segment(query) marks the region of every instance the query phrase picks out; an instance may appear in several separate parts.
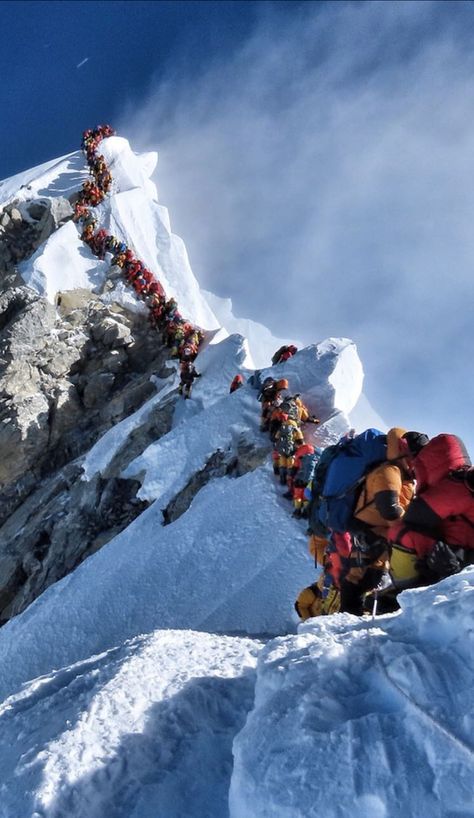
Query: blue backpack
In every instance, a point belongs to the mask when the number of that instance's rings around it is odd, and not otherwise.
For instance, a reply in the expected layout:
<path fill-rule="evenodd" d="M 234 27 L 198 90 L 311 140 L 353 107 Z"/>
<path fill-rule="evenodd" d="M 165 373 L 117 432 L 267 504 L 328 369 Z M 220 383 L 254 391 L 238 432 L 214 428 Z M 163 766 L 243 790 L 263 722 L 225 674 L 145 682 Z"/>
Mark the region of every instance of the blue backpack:
<path fill-rule="evenodd" d="M 343 444 L 328 466 L 321 492 L 321 498 L 319 506 L 319 520 L 327 528 L 337 532 L 344 532 L 348 530 L 357 498 L 358 490 L 362 485 L 366 474 L 378 464 L 386 460 L 386 435 L 377 429 L 369 429 Z"/>
<path fill-rule="evenodd" d="M 314 475 L 322 453 L 322 449 L 316 448 L 313 454 L 309 453 L 301 458 L 300 468 L 295 476 L 295 480 L 299 481 L 303 486 L 313 481 Z"/>

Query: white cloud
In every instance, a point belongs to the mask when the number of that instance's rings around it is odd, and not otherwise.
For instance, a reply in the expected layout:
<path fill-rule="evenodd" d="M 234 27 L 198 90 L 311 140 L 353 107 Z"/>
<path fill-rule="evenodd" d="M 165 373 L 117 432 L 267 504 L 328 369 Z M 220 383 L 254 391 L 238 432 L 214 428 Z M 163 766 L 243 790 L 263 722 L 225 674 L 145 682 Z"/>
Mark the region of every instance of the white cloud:
<path fill-rule="evenodd" d="M 204 287 L 231 298 L 239 314 L 264 322 L 275 334 L 317 340 L 330 334 L 352 337 L 359 345 L 368 376 L 367 391 L 376 408 L 389 421 L 464 435 L 469 446 L 469 412 L 474 396 L 471 373 L 474 348 L 470 327 L 470 312 L 474 297 L 472 214 L 474 210 L 474 116 L 473 55 L 469 46 L 473 15 L 471 4 L 417 3 L 305 3 L 288 12 L 287 4 L 262 4 L 262 17 L 252 37 L 224 63 L 213 63 L 206 74 L 194 77 L 168 74 L 139 109 L 128 109 L 122 129 L 143 147 L 159 146 L 158 180 L 163 200 L 170 208 L 174 229 L 184 237 L 196 272 Z"/>

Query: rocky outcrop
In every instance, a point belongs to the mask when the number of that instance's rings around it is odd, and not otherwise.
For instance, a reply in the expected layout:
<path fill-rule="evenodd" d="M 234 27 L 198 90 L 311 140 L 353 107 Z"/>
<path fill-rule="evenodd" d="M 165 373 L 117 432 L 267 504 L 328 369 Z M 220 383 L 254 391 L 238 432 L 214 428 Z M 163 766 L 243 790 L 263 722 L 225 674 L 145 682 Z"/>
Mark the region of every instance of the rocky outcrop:
<path fill-rule="evenodd" d="M 147 505 L 136 498 L 138 482 L 121 478 L 120 473 L 131 457 L 170 429 L 174 406 L 173 394 L 164 408 L 152 410 L 131 435 L 130 444 L 118 451 L 106 473 L 87 482 L 82 479 L 81 457 L 102 434 L 141 407 L 155 392 L 160 380 L 174 372 L 167 364 L 169 352 L 162 344 L 160 334 L 150 326 L 143 313 L 130 311 L 85 289 L 58 293 L 55 306 L 26 286 L 18 274 L 17 263 L 29 258 L 56 229 L 72 217 L 73 211 L 68 199 L 59 198 L 8 202 L 0 211 L 0 622 L 20 612 L 43 591 L 127 526 Z M 114 287 L 114 270 L 104 284 L 104 294 Z"/>
<path fill-rule="evenodd" d="M 73 217 L 73 209 L 68 199 L 61 197 L 56 197 L 52 199 L 47 198 L 30 200 L 26 202 L 15 200 L 0 208 L 0 274 L 8 272 L 12 266 L 30 257 L 47 239 L 57 228 Z"/>
<path fill-rule="evenodd" d="M 176 394 L 169 394 L 164 406 L 157 406 L 148 413 L 142 422 L 137 422 L 132 432 L 126 437 L 106 470 L 87 481 L 83 479 L 82 457 L 56 470 L 40 482 L 29 483 L 30 492 L 0 528 L 0 623 L 21 612 L 45 589 L 71 571 L 87 557 L 103 546 L 133 521 L 149 505 L 135 496 L 140 486 L 139 481 L 121 478 L 121 472 L 131 459 L 141 453 L 150 443 L 170 431 Z"/>
<path fill-rule="evenodd" d="M 88 482 L 82 480 L 81 464 L 76 462 L 65 467 L 35 490 L 0 529 L 0 535 L 3 546 L 0 552 L 0 623 L 21 612 L 41 593 L 52 584 L 63 577 L 127 526 L 148 504 L 135 497 L 139 484 L 135 481 L 122 479 L 118 477 L 104 479 L 99 476 Z"/>
<path fill-rule="evenodd" d="M 186 512 L 197 493 L 208 483 L 213 479 L 226 476 L 239 477 L 259 467 L 267 460 L 269 453 L 268 445 L 258 448 L 250 445 L 242 438 L 238 443 L 236 451 L 232 447 L 225 451 L 219 449 L 210 456 L 204 467 L 194 474 L 183 489 L 169 503 L 162 511 L 164 524 L 166 525 L 173 522 Z"/>
<path fill-rule="evenodd" d="M 0 486 L 0 523 L 28 493 L 35 482 L 81 454 L 108 428 L 138 408 L 156 390 L 149 376 L 165 374 L 167 353 L 159 343 L 159 337 L 139 315 L 127 312 L 118 306 L 107 306 L 89 294 L 89 302 L 78 307 L 71 297 L 61 304 L 61 315 L 45 300 L 25 286 L 10 289 L 0 296 Z"/>

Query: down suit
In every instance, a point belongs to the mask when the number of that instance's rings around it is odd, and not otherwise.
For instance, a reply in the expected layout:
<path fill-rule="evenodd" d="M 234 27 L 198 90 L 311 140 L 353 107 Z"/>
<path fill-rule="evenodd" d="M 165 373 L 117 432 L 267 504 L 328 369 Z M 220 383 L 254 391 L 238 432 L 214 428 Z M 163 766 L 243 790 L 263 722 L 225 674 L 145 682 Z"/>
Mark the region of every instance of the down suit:
<path fill-rule="evenodd" d="M 418 561 L 431 553 L 435 544 L 440 541 L 455 549 L 463 548 L 468 552 L 474 552 L 474 477 L 470 459 L 462 441 L 454 435 L 440 434 L 429 441 L 412 462 L 417 482 L 417 495 L 408 508 L 403 521 L 390 529 L 389 536 L 393 543 L 391 565 L 394 582 L 415 579 L 418 573 Z"/>

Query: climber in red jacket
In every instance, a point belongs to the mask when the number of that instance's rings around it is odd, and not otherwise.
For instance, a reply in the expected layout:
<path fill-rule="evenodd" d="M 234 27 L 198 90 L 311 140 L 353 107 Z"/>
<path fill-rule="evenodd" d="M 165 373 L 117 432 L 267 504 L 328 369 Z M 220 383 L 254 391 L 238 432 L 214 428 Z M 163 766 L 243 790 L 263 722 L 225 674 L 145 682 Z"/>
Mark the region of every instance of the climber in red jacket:
<path fill-rule="evenodd" d="M 400 586 L 434 581 L 457 571 L 474 560 L 474 470 L 463 442 L 456 435 L 440 434 L 429 441 L 412 460 L 413 467 L 417 483 L 417 493 L 406 511 L 403 520 L 390 528 L 389 537 L 392 542 L 391 571 L 395 584 Z"/>
<path fill-rule="evenodd" d="M 244 380 L 242 375 L 241 374 L 237 374 L 232 381 L 231 385 L 230 386 L 230 393 L 232 393 L 237 390 L 242 386 L 243 386 Z"/>

